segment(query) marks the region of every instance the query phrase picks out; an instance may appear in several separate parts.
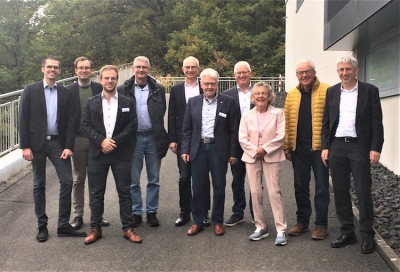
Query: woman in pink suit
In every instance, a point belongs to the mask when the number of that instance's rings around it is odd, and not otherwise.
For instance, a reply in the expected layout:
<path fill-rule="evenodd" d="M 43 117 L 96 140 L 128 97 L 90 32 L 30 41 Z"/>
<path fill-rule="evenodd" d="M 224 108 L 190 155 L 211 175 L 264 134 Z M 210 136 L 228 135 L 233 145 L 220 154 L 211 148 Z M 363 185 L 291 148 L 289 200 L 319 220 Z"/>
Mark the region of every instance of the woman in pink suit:
<path fill-rule="evenodd" d="M 256 229 L 253 234 L 249 236 L 250 240 L 255 241 L 260 240 L 269 236 L 268 231 L 263 214 L 263 197 L 262 174 L 264 174 L 265 181 L 269 196 L 274 218 L 277 235 L 275 242 L 276 246 L 282 246 L 287 244 L 287 238 L 285 233 L 287 226 L 284 210 L 284 206 L 279 183 L 280 171 L 280 162 L 285 160 L 285 156 L 282 147 L 284 142 L 285 130 L 285 121 L 283 111 L 272 106 L 271 103 L 274 97 L 271 86 L 263 82 L 258 82 L 252 89 L 251 99 L 256 106 L 244 114 L 241 119 L 239 131 L 239 141 L 244 151 L 242 159 L 246 164 L 246 168 L 248 176 L 253 204 L 254 218 Z"/>

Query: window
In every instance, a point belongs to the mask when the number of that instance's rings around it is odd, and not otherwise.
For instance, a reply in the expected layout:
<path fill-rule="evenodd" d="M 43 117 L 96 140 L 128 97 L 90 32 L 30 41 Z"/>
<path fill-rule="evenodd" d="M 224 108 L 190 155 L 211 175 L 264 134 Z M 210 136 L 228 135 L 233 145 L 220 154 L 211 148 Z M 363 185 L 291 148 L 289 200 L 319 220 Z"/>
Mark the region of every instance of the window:
<path fill-rule="evenodd" d="M 396 40 L 384 45 L 380 47 L 374 51 L 366 55 L 366 74 L 365 81 L 373 84 L 378 87 L 381 93 L 381 97 L 391 95 L 398 93 L 399 54 L 399 41 L 397 38 Z"/>

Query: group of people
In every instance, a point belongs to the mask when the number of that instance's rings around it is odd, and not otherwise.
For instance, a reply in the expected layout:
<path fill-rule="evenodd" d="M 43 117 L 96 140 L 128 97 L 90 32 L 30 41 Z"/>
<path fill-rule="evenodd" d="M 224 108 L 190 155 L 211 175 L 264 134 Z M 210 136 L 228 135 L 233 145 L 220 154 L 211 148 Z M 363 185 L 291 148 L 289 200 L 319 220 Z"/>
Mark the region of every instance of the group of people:
<path fill-rule="evenodd" d="M 382 113 L 378 89 L 374 86 L 357 80 L 358 64 L 356 59 L 350 56 L 341 57 L 336 64 L 341 82 L 331 87 L 319 81 L 313 61 L 303 59 L 296 64 L 296 72 L 299 84 L 288 91 L 284 110 L 272 107 L 274 93 L 270 85 L 262 82 L 251 85 L 252 71 L 248 62 L 242 61 L 235 64 L 233 73 L 237 83 L 235 87 L 222 92 L 218 90 L 219 73 L 209 67 L 200 72 L 199 60 L 190 55 L 183 61 L 182 70 L 186 80 L 171 88 L 168 111 L 168 133 L 163 125 L 166 108 L 165 88 L 149 75 L 151 61 L 143 55 L 135 58 L 132 66 L 133 76 L 118 88 L 118 69 L 110 64 L 100 69 L 100 84 L 90 80 L 93 64 L 86 56 L 75 59 L 75 71 L 79 81 L 66 87 L 56 85 L 56 78 L 60 73 L 60 60 L 50 55 L 42 61 L 43 80 L 26 86 L 21 99 L 19 120 L 20 144 L 24 159 L 32 161 L 34 181 L 33 193 L 38 226 L 37 241 L 42 242 L 48 239 L 45 191 L 45 169 L 47 157 L 53 163 L 60 181 L 58 236 L 70 236 L 85 237 L 85 244 L 92 244 L 102 237 L 102 227 L 110 224 L 103 217 L 107 174 L 111 166 L 119 199 L 123 237 L 135 243 L 141 243 L 143 239 L 133 230 L 142 223 L 144 212 L 148 224 L 153 227 L 160 226 L 157 218 L 161 161 L 169 149 L 176 154 L 179 173 L 179 198 L 180 214 L 174 225 L 179 226 L 187 225 L 192 215 L 193 223 L 187 233 L 188 237 L 196 235 L 212 224 L 216 236 L 225 235 L 225 227 L 232 227 L 243 222 L 246 204 L 245 177 L 247 172 L 250 190 L 248 205 L 256 228 L 248 238 L 254 242 L 270 236 L 264 216 L 263 190 L 263 176 L 270 200 L 276 231 L 275 245 L 282 246 L 288 244 L 287 235 L 296 236 L 308 231 L 312 210 L 310 196 L 311 168 L 315 178 L 315 228 L 311 235 L 312 240 L 322 240 L 328 236 L 329 168 L 331 173 L 337 214 L 341 224 L 341 236 L 330 244 L 336 249 L 356 242 L 350 194 L 350 181 L 353 176 L 360 207 L 361 253 L 370 253 L 375 250 L 370 166 L 378 163 L 383 143 Z M 280 184 L 280 163 L 287 159 L 293 163 L 297 221 L 288 231 Z M 231 168 L 233 201 L 232 214 L 224 223 L 226 175 L 229 163 Z M 88 178 L 91 233 L 79 232 L 83 224 L 84 189 L 86 174 Z M 144 159 L 147 175 L 146 201 L 144 209 L 140 182 Z M 75 218 L 69 223 L 72 203 Z M 210 194 L 211 184 L 213 189 L 212 204 Z"/>

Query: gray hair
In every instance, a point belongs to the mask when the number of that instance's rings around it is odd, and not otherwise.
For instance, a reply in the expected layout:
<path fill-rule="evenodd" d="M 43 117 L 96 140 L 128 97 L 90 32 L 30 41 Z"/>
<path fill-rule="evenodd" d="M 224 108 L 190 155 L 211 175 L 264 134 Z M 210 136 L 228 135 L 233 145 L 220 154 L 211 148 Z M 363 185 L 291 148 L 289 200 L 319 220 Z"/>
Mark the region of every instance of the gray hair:
<path fill-rule="evenodd" d="M 245 65 L 249 72 L 251 71 L 251 68 L 249 63 L 245 61 L 241 61 L 237 62 L 234 66 L 234 74 L 236 71 L 238 66 L 243 65 Z"/>
<path fill-rule="evenodd" d="M 192 56 L 188 56 L 188 57 L 184 59 L 182 66 L 185 66 L 185 62 L 192 59 L 196 61 L 197 66 L 201 66 L 199 64 L 199 60 L 196 58 Z"/>
<path fill-rule="evenodd" d="M 136 61 L 140 61 L 147 62 L 150 69 L 150 62 L 148 58 L 144 56 L 139 56 L 137 57 L 133 60 L 133 65 L 135 65 Z"/>
<path fill-rule="evenodd" d="M 358 63 L 357 59 L 349 55 L 347 55 L 340 57 L 337 61 L 337 65 L 343 63 L 352 63 L 350 64 L 354 67 L 352 68 L 358 68 Z"/>
<path fill-rule="evenodd" d="M 219 80 L 219 75 L 217 71 L 211 68 L 207 68 L 203 70 L 200 74 L 200 79 L 202 80 L 204 76 L 208 75 L 209 76 L 215 79 L 216 79 L 217 83 Z"/>
<path fill-rule="evenodd" d="M 315 71 L 315 64 L 310 60 L 307 59 L 303 59 L 301 60 L 296 63 L 296 70 L 298 66 L 298 65 L 302 63 L 309 63 L 312 69 Z"/>
<path fill-rule="evenodd" d="M 253 101 L 254 96 L 254 92 L 256 88 L 263 88 L 267 91 L 269 98 L 269 104 L 271 104 L 275 97 L 275 93 L 273 91 L 272 87 L 268 84 L 265 82 L 259 82 L 253 85 L 251 92 L 251 97 Z"/>

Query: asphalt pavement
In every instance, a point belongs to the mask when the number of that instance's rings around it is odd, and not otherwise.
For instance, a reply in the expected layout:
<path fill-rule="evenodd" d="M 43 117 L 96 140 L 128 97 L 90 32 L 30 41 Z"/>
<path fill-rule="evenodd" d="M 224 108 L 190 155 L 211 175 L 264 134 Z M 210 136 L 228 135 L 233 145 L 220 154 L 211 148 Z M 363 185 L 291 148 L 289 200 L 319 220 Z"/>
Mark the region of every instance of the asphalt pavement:
<path fill-rule="evenodd" d="M 84 245 L 84 238 L 73 238 L 57 237 L 56 232 L 58 205 L 59 183 L 53 166 L 49 161 L 47 169 L 47 213 L 49 217 L 49 240 L 40 244 L 35 239 L 37 232 L 36 218 L 34 214 L 32 190 L 33 180 L 30 166 L 24 169 L 5 185 L 0 185 L 0 271 L 7 271 L 364 271 L 391 271 L 377 252 L 368 255 L 360 254 L 360 236 L 357 231 L 358 243 L 339 249 L 330 248 L 330 242 L 340 236 L 339 223 L 335 213 L 332 193 L 329 211 L 329 236 L 323 241 L 314 241 L 310 238 L 313 225 L 310 225 L 311 231 L 297 237 L 289 237 L 288 245 L 281 247 L 275 246 L 274 242 L 276 234 L 268 197 L 265 191 L 265 211 L 271 237 L 255 242 L 249 241 L 248 237 L 255 229 L 247 206 L 245 213 L 245 222 L 234 227 L 227 227 L 225 236 L 215 236 L 211 227 L 193 237 L 185 235 L 192 223 L 176 228 L 174 223 L 179 214 L 178 173 L 175 155 L 170 150 L 162 162 L 160 195 L 158 215 L 160 227 L 150 227 L 145 222 L 135 230 L 143 239 L 143 244 L 134 244 L 123 238 L 119 216 L 118 199 L 112 174 L 109 175 L 105 199 L 105 210 L 104 217 L 111 222 L 111 226 L 103 228 L 103 238 L 91 245 Z M 296 224 L 296 208 L 293 185 L 293 172 L 290 162 L 284 161 L 282 167 L 280 183 L 285 205 L 288 227 Z M 230 186 L 232 177 L 228 168 L 225 207 L 225 220 L 231 215 L 232 195 Z M 90 232 L 89 222 L 90 213 L 86 202 L 83 231 Z M 143 197 L 145 198 L 146 174 L 144 169 L 141 180 Z M 246 196 L 250 195 L 246 180 Z M 313 213 L 311 223 L 315 218 Z"/>

